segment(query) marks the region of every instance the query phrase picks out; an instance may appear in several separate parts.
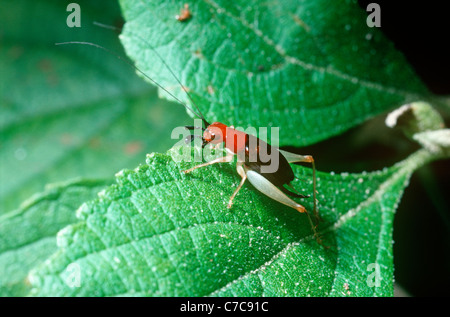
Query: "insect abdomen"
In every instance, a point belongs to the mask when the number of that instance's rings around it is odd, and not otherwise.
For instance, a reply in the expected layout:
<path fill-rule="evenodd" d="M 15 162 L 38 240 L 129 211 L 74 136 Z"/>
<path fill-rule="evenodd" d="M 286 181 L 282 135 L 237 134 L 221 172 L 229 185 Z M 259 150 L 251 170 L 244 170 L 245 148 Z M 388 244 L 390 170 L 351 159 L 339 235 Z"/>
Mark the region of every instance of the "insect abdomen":
<path fill-rule="evenodd" d="M 289 183 L 295 179 L 295 176 L 290 165 L 284 156 L 280 153 L 276 147 L 273 147 L 267 143 L 251 135 L 247 135 L 245 155 L 245 163 L 246 167 L 262 175 L 275 185 L 279 187 Z"/>

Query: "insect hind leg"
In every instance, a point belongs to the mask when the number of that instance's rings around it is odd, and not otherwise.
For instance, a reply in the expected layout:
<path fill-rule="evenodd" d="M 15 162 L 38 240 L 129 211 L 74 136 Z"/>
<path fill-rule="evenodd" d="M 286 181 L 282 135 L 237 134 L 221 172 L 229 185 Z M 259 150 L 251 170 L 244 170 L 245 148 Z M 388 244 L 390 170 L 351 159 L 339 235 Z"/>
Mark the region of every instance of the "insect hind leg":
<path fill-rule="evenodd" d="M 289 163 L 309 163 L 312 165 L 313 181 L 313 197 L 314 203 L 313 212 L 317 222 L 321 220 L 320 216 L 319 216 L 317 208 L 316 189 L 316 172 L 314 158 L 310 155 L 301 155 L 281 150 L 279 150 L 282 155 L 286 158 Z"/>
<path fill-rule="evenodd" d="M 319 235 L 318 237 L 316 229 L 319 222 L 322 220 L 318 212 L 316 193 L 316 172 L 314 158 L 310 155 L 301 155 L 281 150 L 279 150 L 280 152 L 286 159 L 290 163 L 310 163 L 312 167 L 313 185 L 313 207 L 314 221 L 312 220 L 308 212 L 308 217 L 314 232 L 317 242 L 321 241 Z"/>
<path fill-rule="evenodd" d="M 310 198 L 310 195 L 305 195 L 298 193 L 298 191 L 293 187 L 291 183 L 287 183 L 289 184 L 285 184 L 291 189 L 288 189 L 284 187 L 279 187 L 282 191 L 288 195 L 298 198 Z"/>

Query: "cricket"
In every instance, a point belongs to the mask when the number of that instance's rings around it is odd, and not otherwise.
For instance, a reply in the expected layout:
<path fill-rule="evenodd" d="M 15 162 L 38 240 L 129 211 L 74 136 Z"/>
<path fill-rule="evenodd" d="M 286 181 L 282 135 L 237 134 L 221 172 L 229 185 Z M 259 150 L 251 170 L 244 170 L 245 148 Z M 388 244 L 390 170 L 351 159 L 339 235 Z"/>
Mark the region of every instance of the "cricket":
<path fill-rule="evenodd" d="M 185 174 L 190 173 L 197 169 L 219 163 L 226 163 L 231 162 L 237 154 L 236 171 L 242 179 L 228 201 L 227 208 L 231 208 L 234 200 L 247 179 L 256 189 L 270 198 L 292 208 L 301 213 L 306 213 L 317 242 L 322 243 L 317 231 L 317 226 L 320 219 L 317 208 L 316 189 L 316 171 L 314 158 L 310 155 L 301 155 L 281 150 L 252 135 L 245 133 L 223 123 L 219 122 L 209 123 L 204 116 L 185 87 L 161 55 L 149 44 L 150 48 L 161 61 L 177 82 L 185 93 L 195 109 L 182 102 L 166 89 L 140 70 L 136 68 L 143 75 L 174 98 L 188 110 L 203 122 L 203 127 L 189 126 L 184 127 L 190 131 L 201 129 L 203 134 L 199 136 L 192 134 L 186 139 L 186 143 L 191 142 L 197 137 L 201 137 L 202 147 L 223 144 L 228 155 L 226 155 L 183 171 Z M 290 163 L 310 163 L 312 167 L 313 183 L 313 213 L 314 221 L 304 206 L 291 198 L 310 198 L 297 192 L 291 182 L 296 178 Z M 265 149 L 264 153 L 270 153 L 271 160 L 276 159 L 278 168 L 275 170 L 268 170 L 263 168 L 273 163 L 262 158 L 261 149 Z"/>
<path fill-rule="evenodd" d="M 201 168 L 220 163 L 230 163 L 237 155 L 236 172 L 241 178 L 240 182 L 229 199 L 227 205 L 228 209 L 232 208 L 234 200 L 247 180 L 251 183 L 255 189 L 274 200 L 307 215 L 312 230 L 317 242 L 322 244 L 317 228 L 320 218 L 317 208 L 316 189 L 316 172 L 314 158 L 310 155 L 300 155 L 282 150 L 269 144 L 255 136 L 246 133 L 220 122 L 209 123 L 181 81 L 165 60 L 149 42 L 141 38 L 163 64 L 183 90 L 193 107 L 188 106 L 168 90 L 142 71 L 137 66 L 115 53 L 100 45 L 89 42 L 70 42 L 56 43 L 56 45 L 77 44 L 93 46 L 112 54 L 132 67 L 143 76 L 168 94 L 195 116 L 203 121 L 203 126 L 184 126 L 188 131 L 203 130 L 201 135 L 191 133 L 186 139 L 186 143 L 191 143 L 197 137 L 201 138 L 202 148 L 206 146 L 217 147 L 223 145 L 227 154 L 223 156 L 195 166 L 182 172 L 187 174 Z M 295 176 L 291 163 L 310 163 L 312 168 L 313 188 L 313 207 L 312 214 L 302 205 L 294 200 L 294 198 L 301 199 L 308 198 L 312 195 L 301 195 L 292 184 Z M 276 160 L 276 170 L 265 168 L 272 164 L 272 160 Z M 181 20 L 180 16 L 175 17 L 179 21 L 185 20 L 186 13 Z M 96 23 L 99 27 L 115 28 Z M 263 152 L 271 154 L 263 157 Z M 190 9 L 186 6 L 185 11 Z"/>

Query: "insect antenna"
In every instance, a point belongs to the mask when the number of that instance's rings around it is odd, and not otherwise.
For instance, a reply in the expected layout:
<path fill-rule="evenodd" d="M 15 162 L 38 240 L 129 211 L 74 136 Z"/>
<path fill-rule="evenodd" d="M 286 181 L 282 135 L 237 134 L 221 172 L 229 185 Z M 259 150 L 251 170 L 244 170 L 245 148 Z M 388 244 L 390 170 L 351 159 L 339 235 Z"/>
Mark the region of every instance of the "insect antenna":
<path fill-rule="evenodd" d="M 195 115 L 201 119 L 205 122 L 206 122 L 202 115 L 196 112 L 191 108 L 189 107 L 178 98 L 160 84 L 153 79 L 142 71 L 136 66 L 120 55 L 115 52 L 108 49 L 98 44 L 92 43 L 93 42 L 75 41 L 67 41 L 69 42 L 65 42 L 55 43 L 55 45 L 73 45 L 71 44 L 80 45 L 86 45 L 95 47 L 103 50 L 115 56 L 122 61 L 126 63 L 140 73 L 157 86 L 162 89 L 172 97 Z"/>
<path fill-rule="evenodd" d="M 180 86 L 186 94 L 190 101 L 194 106 L 197 112 L 195 112 L 191 109 L 188 109 L 200 118 L 203 122 L 206 127 L 210 125 L 204 117 L 202 113 L 197 105 L 194 101 L 192 97 L 178 78 L 174 72 L 161 55 L 157 51 L 148 41 L 137 34 L 133 33 L 133 35 L 137 37 L 149 47 L 160 60 L 163 64 Z M 93 24 L 97 26 L 120 32 L 122 30 L 114 26 L 107 25 L 94 21 Z M 167 92 L 167 90 L 163 88 L 152 79 L 148 76 L 138 69 L 139 72 L 143 74 L 147 78 L 148 78 L 159 87 L 163 89 Z M 176 98 L 175 99 L 181 103 L 187 108 L 187 106 Z M 133 65 L 136 69 L 138 68 L 134 65 Z M 172 94 L 169 95 L 173 96 Z"/>

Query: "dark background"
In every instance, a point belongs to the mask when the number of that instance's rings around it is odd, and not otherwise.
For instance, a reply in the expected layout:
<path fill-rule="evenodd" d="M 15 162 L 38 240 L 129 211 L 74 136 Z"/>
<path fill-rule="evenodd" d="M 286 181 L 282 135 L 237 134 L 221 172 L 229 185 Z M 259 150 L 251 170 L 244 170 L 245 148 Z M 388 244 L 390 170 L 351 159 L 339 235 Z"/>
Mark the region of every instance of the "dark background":
<path fill-rule="evenodd" d="M 449 201 L 450 177 L 450 159 L 433 163 L 422 168 L 413 175 L 410 186 L 406 189 L 395 218 L 394 227 L 394 258 L 396 282 L 409 294 L 415 296 L 450 296 L 450 205 Z M 381 30 L 405 56 L 421 79 L 434 94 L 450 96 L 450 72 L 449 20 L 449 11 L 445 1 L 406 2 L 402 1 L 377 1 L 381 8 Z M 359 1 L 364 10 L 371 1 Z M 449 112 L 443 114 L 449 127 Z"/>
<path fill-rule="evenodd" d="M 424 296 L 450 296 L 450 290 L 450 160 L 441 160 L 423 167 L 415 172 L 401 200 L 394 222 L 394 272 L 396 285 L 402 292 L 395 295 Z M 372 2 L 379 3 L 381 10 L 381 30 L 405 56 L 430 91 L 439 96 L 450 96 L 450 79 L 449 18 L 450 12 L 446 10 L 445 1 L 436 2 L 428 1 L 420 3 L 399 1 L 360 1 L 359 5 L 366 11 L 367 5 Z M 319 171 L 356 172 L 377 170 L 395 163 L 405 158 L 420 147 L 409 140 L 399 131 L 387 129 L 384 123 L 385 114 L 339 136 L 306 148 L 302 148 L 302 152 L 314 155 Z M 450 110 L 441 109 L 447 126 L 449 125 Z"/>

